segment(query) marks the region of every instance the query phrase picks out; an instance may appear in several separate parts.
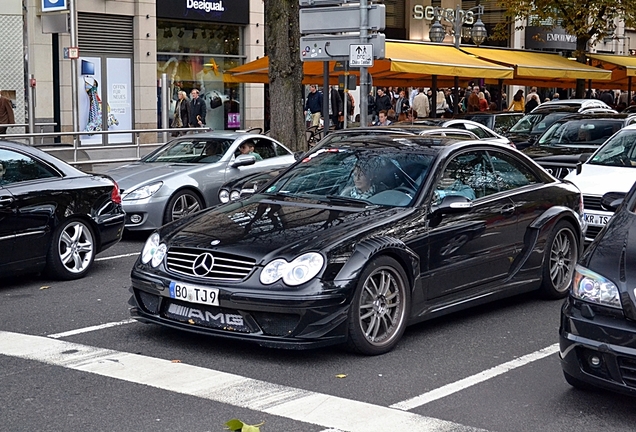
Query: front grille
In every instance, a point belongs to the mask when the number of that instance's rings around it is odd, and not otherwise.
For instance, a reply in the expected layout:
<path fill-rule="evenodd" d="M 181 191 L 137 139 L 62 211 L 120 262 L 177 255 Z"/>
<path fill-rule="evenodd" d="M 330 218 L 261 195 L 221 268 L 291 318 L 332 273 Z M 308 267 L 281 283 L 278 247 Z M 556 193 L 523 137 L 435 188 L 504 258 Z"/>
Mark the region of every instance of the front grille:
<path fill-rule="evenodd" d="M 632 388 L 636 388 L 636 360 L 629 358 L 622 357 L 618 357 L 619 370 L 621 374 L 622 378 L 624 382 L 627 386 Z"/>
<path fill-rule="evenodd" d="M 251 329 L 240 312 L 235 310 L 224 308 L 195 304 L 168 299 L 163 302 L 162 312 L 161 315 L 166 318 L 177 321 L 194 325 L 240 333 L 252 333 Z"/>
<path fill-rule="evenodd" d="M 601 203 L 601 197 L 597 196 L 584 195 L 583 198 L 584 203 L 584 207 L 585 209 L 607 211 L 607 210 L 602 208 Z"/>
<path fill-rule="evenodd" d="M 590 239 L 594 239 L 596 238 L 603 227 L 595 226 L 588 225 L 586 232 L 585 237 Z"/>
<path fill-rule="evenodd" d="M 296 314 L 288 314 L 264 312 L 251 312 L 252 317 L 254 318 L 265 334 L 273 336 L 285 336 L 291 334 L 298 324 L 300 320 L 300 316 Z"/>
<path fill-rule="evenodd" d="M 168 249 L 166 261 L 168 270 L 177 273 L 209 280 L 215 280 L 238 281 L 245 279 L 252 271 L 256 263 L 254 259 L 244 257 L 237 255 L 218 252 L 211 252 L 206 250 L 186 248 L 175 248 Z M 210 253 L 214 259 L 213 267 L 203 276 L 201 271 L 195 272 L 194 264 L 198 257 L 205 253 Z"/>

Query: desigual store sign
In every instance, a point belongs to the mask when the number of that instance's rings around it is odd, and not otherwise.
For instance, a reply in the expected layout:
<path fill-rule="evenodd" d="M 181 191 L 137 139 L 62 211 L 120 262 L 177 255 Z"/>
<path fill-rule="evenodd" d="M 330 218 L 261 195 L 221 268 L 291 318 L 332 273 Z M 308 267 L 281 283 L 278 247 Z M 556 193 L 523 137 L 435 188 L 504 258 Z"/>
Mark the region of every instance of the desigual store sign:
<path fill-rule="evenodd" d="M 177 19 L 185 19 L 191 21 L 210 21 L 223 23 L 240 24 L 246 25 L 249 24 L 249 0 L 156 0 L 156 10 L 158 18 Z"/>

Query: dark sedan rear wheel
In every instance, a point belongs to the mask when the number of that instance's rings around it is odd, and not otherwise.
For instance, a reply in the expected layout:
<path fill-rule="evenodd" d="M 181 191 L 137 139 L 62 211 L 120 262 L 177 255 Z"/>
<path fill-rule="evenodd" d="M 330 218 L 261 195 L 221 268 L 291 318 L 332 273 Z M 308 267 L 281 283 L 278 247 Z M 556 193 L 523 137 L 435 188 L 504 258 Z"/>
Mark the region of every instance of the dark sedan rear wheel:
<path fill-rule="evenodd" d="M 378 355 L 388 352 L 394 348 L 404 332 L 407 322 L 407 315 L 409 300 L 409 291 L 405 272 L 397 261 L 387 256 L 382 256 L 371 260 L 362 273 L 352 302 L 349 314 L 349 329 L 348 346 L 351 350 L 368 355 Z"/>
<path fill-rule="evenodd" d="M 47 273 L 59 279 L 67 280 L 82 278 L 92 265 L 95 253 L 95 238 L 89 225 L 83 221 L 76 219 L 72 219 L 66 221 L 55 230 L 48 253 L 47 260 Z"/>
<path fill-rule="evenodd" d="M 204 207 L 202 201 L 193 191 L 185 190 L 178 192 L 171 197 L 166 208 L 164 216 L 164 224 L 177 220 L 200 210 Z"/>
<path fill-rule="evenodd" d="M 578 256 L 578 246 L 577 237 L 573 228 L 568 222 L 560 221 L 555 227 L 550 235 L 546 244 L 545 256 L 543 268 L 542 292 L 546 297 L 555 299 L 565 297 L 570 286 Z"/>

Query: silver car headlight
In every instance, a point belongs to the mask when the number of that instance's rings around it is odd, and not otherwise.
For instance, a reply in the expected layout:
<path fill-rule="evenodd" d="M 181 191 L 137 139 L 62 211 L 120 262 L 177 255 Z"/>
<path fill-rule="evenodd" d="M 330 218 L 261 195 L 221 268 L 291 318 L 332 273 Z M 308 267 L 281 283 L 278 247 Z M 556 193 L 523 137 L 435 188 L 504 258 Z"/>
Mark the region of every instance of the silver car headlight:
<path fill-rule="evenodd" d="M 219 192 L 219 201 L 222 203 L 226 203 L 230 201 L 230 195 L 228 190 L 226 189 L 221 189 Z"/>
<path fill-rule="evenodd" d="M 152 267 L 156 267 L 162 262 L 167 250 L 167 246 L 163 243 L 160 242 L 160 237 L 158 233 L 153 233 L 148 239 L 145 244 L 142 250 L 141 259 L 142 263 L 146 264 L 150 262 Z"/>
<path fill-rule="evenodd" d="M 613 308 L 622 309 L 622 305 L 620 301 L 619 291 L 616 285 L 608 279 L 578 264 L 575 269 L 572 285 L 572 295 L 576 298 L 585 301 Z"/>
<path fill-rule="evenodd" d="M 283 259 L 277 259 L 267 264 L 261 272 L 260 279 L 261 283 L 268 285 L 273 283 L 282 278 L 285 284 L 291 286 L 297 286 L 310 280 L 316 276 L 322 268 L 325 260 L 321 254 L 315 252 L 311 252 L 302 255 L 289 262 Z"/>
<path fill-rule="evenodd" d="M 230 194 L 230 199 L 231 201 L 235 201 L 239 199 L 241 195 L 239 191 L 237 190 L 232 190 Z"/>
<path fill-rule="evenodd" d="M 126 200 L 136 200 L 148 198 L 155 194 L 159 190 L 163 184 L 163 182 L 157 182 L 148 185 L 142 186 L 138 188 L 133 190 L 125 195 L 123 199 Z"/>

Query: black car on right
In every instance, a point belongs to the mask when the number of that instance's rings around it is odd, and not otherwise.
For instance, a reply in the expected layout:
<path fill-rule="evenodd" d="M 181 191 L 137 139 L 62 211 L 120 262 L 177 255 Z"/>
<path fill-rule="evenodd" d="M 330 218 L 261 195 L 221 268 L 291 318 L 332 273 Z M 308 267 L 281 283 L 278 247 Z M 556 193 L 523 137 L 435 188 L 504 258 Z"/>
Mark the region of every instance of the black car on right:
<path fill-rule="evenodd" d="M 577 388 L 598 387 L 636 396 L 636 183 L 624 198 L 604 203 L 608 208 L 617 209 L 615 214 L 588 248 L 576 267 L 569 294 L 561 310 L 560 335 L 560 353 L 562 369 L 567 382 Z"/>

